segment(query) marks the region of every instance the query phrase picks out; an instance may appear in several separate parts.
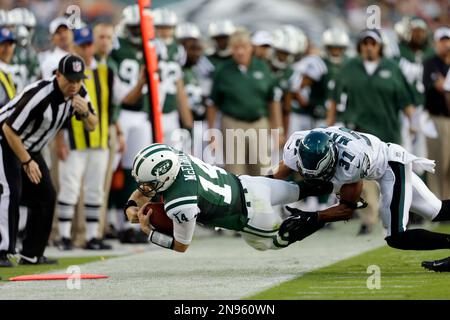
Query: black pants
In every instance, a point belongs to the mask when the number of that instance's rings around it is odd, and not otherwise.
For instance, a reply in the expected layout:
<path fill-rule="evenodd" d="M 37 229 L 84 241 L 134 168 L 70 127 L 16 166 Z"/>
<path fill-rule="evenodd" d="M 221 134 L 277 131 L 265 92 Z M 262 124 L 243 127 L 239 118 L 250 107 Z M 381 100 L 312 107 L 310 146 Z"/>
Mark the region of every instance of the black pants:
<path fill-rule="evenodd" d="M 0 199 L 0 231 L 0 252 L 15 253 L 16 240 L 18 230 L 19 206 L 21 195 L 28 209 L 28 216 L 23 245 L 22 254 L 29 257 L 42 256 L 44 252 L 51 230 L 52 223 L 56 198 L 56 193 L 52 183 L 49 170 L 41 154 L 39 153 L 30 154 L 39 166 L 42 176 L 41 181 L 37 184 L 33 184 L 22 169 L 19 161 L 3 136 L 1 137 L 0 146 L 0 167 L 0 181 L 3 193 Z M 8 237 L 8 246 L 5 247 L 5 237 Z"/>

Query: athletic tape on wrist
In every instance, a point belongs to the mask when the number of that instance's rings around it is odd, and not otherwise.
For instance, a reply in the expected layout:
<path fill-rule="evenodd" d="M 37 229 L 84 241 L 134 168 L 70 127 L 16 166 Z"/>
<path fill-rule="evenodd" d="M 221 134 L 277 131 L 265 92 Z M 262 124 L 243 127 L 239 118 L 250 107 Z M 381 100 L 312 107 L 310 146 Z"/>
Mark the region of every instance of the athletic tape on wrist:
<path fill-rule="evenodd" d="M 174 241 L 173 237 L 159 232 L 154 230 L 152 230 L 148 238 L 148 241 L 153 243 L 157 245 L 168 249 L 172 249 L 173 247 Z"/>

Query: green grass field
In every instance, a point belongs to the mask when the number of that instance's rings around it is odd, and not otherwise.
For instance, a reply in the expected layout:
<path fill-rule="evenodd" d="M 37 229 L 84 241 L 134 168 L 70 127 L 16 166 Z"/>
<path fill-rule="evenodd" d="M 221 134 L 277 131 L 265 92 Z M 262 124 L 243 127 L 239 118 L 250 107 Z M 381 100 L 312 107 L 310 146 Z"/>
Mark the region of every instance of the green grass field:
<path fill-rule="evenodd" d="M 450 250 L 422 251 L 406 251 L 393 249 L 386 246 L 339 262 L 324 268 L 316 270 L 252 296 L 247 299 L 340 299 L 352 300 L 361 299 L 450 299 L 450 273 L 438 273 L 426 270 L 421 267 L 421 261 L 426 260 L 438 259 L 450 256 Z M 367 273 L 367 268 L 373 264 L 380 268 L 380 289 L 369 289 L 367 285 L 368 279 L 374 272 Z M 438 232 L 450 233 L 450 225 L 442 225 L 434 230 Z M 368 281 L 373 284 L 373 277 Z"/>
<path fill-rule="evenodd" d="M 45 265 L 31 266 L 27 265 L 23 266 L 21 265 L 17 265 L 12 268 L 0 268 L 0 275 L 1 279 L 0 281 L 0 285 L 9 282 L 9 278 L 22 275 L 27 275 L 34 274 L 45 273 L 49 271 L 61 269 L 66 269 L 72 265 L 79 265 L 111 258 L 112 257 L 97 256 L 92 257 L 85 257 L 63 258 L 58 258 L 59 263 L 56 265 Z"/>

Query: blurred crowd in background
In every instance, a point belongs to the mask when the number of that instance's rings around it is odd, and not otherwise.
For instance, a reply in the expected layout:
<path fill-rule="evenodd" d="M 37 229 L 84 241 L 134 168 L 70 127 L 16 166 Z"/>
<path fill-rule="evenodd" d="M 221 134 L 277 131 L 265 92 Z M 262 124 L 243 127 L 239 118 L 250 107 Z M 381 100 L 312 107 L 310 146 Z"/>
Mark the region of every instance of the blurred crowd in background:
<path fill-rule="evenodd" d="M 154 42 L 157 51 L 160 82 L 160 96 L 165 143 L 201 157 L 203 149 L 213 136 L 204 137 L 201 133 L 208 129 L 277 129 L 280 136 L 271 145 L 281 147 L 292 132 L 331 125 L 343 125 L 349 128 L 374 134 L 387 142 L 400 143 L 413 153 L 437 160 L 437 179 L 423 177 L 440 198 L 450 198 L 450 160 L 446 146 L 450 133 L 449 77 L 450 55 L 450 6 L 447 0 L 379 1 L 375 3 L 361 0 L 316 1 L 176 0 L 170 1 L 153 1 L 153 17 L 157 38 Z M 89 62 L 89 68 L 106 65 L 122 85 L 114 85 L 114 91 L 121 91 L 122 98 L 110 112 L 109 145 L 92 147 L 110 149 L 108 168 L 100 181 L 105 181 L 102 216 L 85 220 L 78 196 L 70 206 L 77 206 L 75 218 L 67 209 L 67 202 L 60 193 L 56 210 L 54 241 L 63 251 L 83 244 L 91 238 L 117 238 L 124 243 L 147 242 L 139 230 L 124 220 L 122 207 L 135 187 L 131 172 L 133 157 L 138 150 L 151 143 L 151 124 L 148 117 L 149 103 L 145 96 L 148 92 L 145 82 L 139 13 L 133 1 L 82 0 L 74 1 L 2 0 L 0 6 L 0 25 L 16 32 L 17 40 L 14 57 L 8 63 L 19 93 L 24 86 L 42 77 L 51 76 L 59 59 L 69 52 L 77 53 Z M 371 205 L 361 213 L 361 235 L 370 233 L 377 222 L 377 184 L 366 183 L 364 196 Z M 223 167 L 235 174 L 261 174 L 262 163 L 247 164 L 225 163 Z M 367 30 L 367 6 L 377 4 L 381 11 L 381 30 Z M 58 186 L 58 160 L 62 161 L 60 144 L 56 143 L 48 152 Z M 308 210 L 319 210 L 335 201 L 328 198 L 310 199 L 305 204 Z M 74 31 L 67 9 L 71 5 L 78 5 L 82 23 Z M 269 143 L 270 138 L 258 136 L 247 141 L 244 147 L 247 157 L 251 152 L 251 146 Z M 135 89 L 142 94 L 138 101 L 125 101 L 124 95 Z M 88 249 L 106 249 L 110 246 L 100 241 Z M 84 237 L 86 226 L 93 221 L 97 223 L 88 227 L 90 237 Z M 73 140 L 72 149 L 79 148 Z"/>

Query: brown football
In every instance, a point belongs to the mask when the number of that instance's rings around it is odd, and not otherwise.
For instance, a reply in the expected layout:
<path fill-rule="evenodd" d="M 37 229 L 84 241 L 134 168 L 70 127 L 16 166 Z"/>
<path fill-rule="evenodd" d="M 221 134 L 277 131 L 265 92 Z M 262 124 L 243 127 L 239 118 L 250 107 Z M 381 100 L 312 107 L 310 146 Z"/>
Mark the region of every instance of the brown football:
<path fill-rule="evenodd" d="M 162 233 L 170 235 L 173 235 L 173 222 L 167 215 L 165 211 L 163 202 L 158 202 L 147 205 L 145 213 L 147 213 L 150 209 L 154 210 L 150 217 L 150 223 L 153 227 L 153 228 Z"/>

